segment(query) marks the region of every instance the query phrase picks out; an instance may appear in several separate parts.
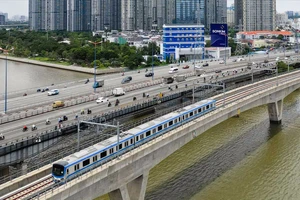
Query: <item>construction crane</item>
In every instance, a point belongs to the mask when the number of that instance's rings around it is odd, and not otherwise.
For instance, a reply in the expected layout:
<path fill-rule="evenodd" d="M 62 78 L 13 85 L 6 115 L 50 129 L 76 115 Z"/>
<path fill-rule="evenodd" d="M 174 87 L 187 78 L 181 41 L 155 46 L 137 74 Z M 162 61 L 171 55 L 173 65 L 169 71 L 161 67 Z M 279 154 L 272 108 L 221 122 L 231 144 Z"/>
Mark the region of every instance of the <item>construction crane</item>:
<path fill-rule="evenodd" d="M 295 36 L 295 53 L 298 53 L 299 51 L 299 45 L 298 38 L 299 30 L 294 28 L 295 27 L 290 26 L 290 28 L 294 34 Z"/>

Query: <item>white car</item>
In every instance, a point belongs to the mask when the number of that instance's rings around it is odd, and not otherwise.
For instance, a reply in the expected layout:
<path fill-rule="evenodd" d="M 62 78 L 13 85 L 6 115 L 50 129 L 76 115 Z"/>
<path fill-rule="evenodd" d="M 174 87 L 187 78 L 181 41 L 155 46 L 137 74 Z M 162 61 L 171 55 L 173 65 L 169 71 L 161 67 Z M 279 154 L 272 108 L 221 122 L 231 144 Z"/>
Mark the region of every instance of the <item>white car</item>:
<path fill-rule="evenodd" d="M 58 89 L 54 89 L 48 92 L 48 96 L 56 95 L 59 94 L 59 90 Z"/>
<path fill-rule="evenodd" d="M 278 57 L 277 56 L 276 61 L 279 61 L 280 59 L 280 57 Z"/>
<path fill-rule="evenodd" d="M 224 64 L 225 62 L 226 61 L 222 60 L 218 63 L 220 64 Z"/>
<path fill-rule="evenodd" d="M 107 102 L 109 102 L 109 99 L 104 97 L 99 97 L 96 101 L 97 104 Z"/>

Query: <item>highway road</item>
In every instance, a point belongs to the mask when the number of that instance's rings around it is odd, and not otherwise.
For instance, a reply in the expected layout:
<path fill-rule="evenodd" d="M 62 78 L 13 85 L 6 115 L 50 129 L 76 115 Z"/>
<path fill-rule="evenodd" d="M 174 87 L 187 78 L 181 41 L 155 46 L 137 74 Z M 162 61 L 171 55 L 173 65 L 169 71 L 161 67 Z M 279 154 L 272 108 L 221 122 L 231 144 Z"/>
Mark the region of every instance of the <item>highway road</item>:
<path fill-rule="evenodd" d="M 151 96 L 155 96 L 160 92 L 164 93 L 169 92 L 167 84 L 164 86 L 158 85 L 150 87 L 132 91 L 128 93 L 124 96 L 118 97 L 110 97 L 110 101 L 113 103 L 112 107 L 107 107 L 107 104 L 96 104 L 96 102 L 89 102 L 75 106 L 69 107 L 35 116 L 12 122 L 0 125 L 1 132 L 5 135 L 6 139 L 1 141 L 0 140 L 0 145 L 7 142 L 18 138 L 23 137 L 34 135 L 38 133 L 42 130 L 46 130 L 53 129 L 54 126 L 58 124 L 58 118 L 66 115 L 70 120 L 64 124 L 71 122 L 70 121 L 74 121 L 75 115 L 77 113 L 79 114 L 80 110 L 90 108 L 93 112 L 93 114 L 98 113 L 96 114 L 103 113 L 110 110 L 115 109 L 114 103 L 117 98 L 121 101 L 121 107 L 128 103 L 132 103 L 133 96 L 137 96 L 137 101 L 143 101 L 142 94 L 143 92 L 147 92 Z M 68 88 L 64 88 L 58 96 L 51 96 L 49 97 L 44 94 L 34 94 L 23 98 L 21 97 L 22 100 L 27 99 L 28 101 L 38 99 L 42 96 L 44 98 L 48 100 L 49 98 L 51 101 L 65 93 L 62 91 L 69 89 L 76 92 L 74 93 L 78 95 L 82 88 L 84 93 L 86 89 L 92 90 L 92 83 L 85 85 L 85 84 Z M 206 75 L 215 75 L 214 69 L 218 69 L 227 70 L 228 67 L 236 69 L 247 66 L 248 61 L 233 63 L 227 66 L 216 63 L 210 64 L 210 66 L 205 68 L 207 72 L 208 71 L 212 71 Z M 195 77 L 190 77 L 184 82 L 178 83 L 179 89 L 183 89 L 185 84 L 191 86 L 193 81 L 198 80 L 203 81 L 203 78 Z M 32 131 L 22 132 L 22 127 L 26 124 L 29 128 L 33 124 L 37 125 L 39 131 Z M 128 74 L 134 74 L 139 78 L 133 77 L 134 81 L 151 79 L 151 77 L 148 78 L 144 77 L 144 73 L 142 74 L 138 74 L 135 72 L 130 72 Z M 120 81 L 123 77 L 119 75 L 108 75 L 112 78 L 107 81 L 112 83 Z M 160 76 L 168 75 L 169 68 L 163 68 L 161 67 L 155 71 L 156 73 L 160 72 Z M 52 121 L 51 125 L 46 126 L 44 121 L 48 118 Z M 253 62 L 257 62 L 262 59 L 264 59 L 264 56 L 259 56 L 261 57 L 252 60 Z M 194 69 L 190 67 L 191 68 L 186 70 L 180 69 L 181 72 L 190 72 Z M 117 83 L 115 87 L 121 85 Z M 16 102 L 20 101 L 13 98 Z"/>
<path fill-rule="evenodd" d="M 17 111 L 26 110 L 32 107 L 36 107 L 44 105 L 51 105 L 53 101 L 71 99 L 75 97 L 92 94 L 94 93 L 92 86 L 93 82 L 91 77 L 89 84 L 84 84 L 84 81 L 77 83 L 73 83 L 73 85 L 67 84 L 60 85 L 61 87 L 56 88 L 56 86 L 50 86 L 49 89 L 59 89 L 61 94 L 54 96 L 47 96 L 47 92 L 43 93 L 39 93 L 35 92 L 30 94 L 27 96 L 22 96 L 23 93 L 19 94 L 20 96 L 16 97 L 8 98 L 8 113 L 12 113 Z M 133 76 L 133 79 L 130 84 L 150 80 L 151 80 L 151 77 L 145 77 L 143 70 L 140 74 L 136 71 L 125 72 L 125 76 L 121 76 L 121 74 L 114 74 L 102 76 L 98 76 L 97 79 L 105 79 L 105 84 L 103 88 L 98 88 L 97 91 L 101 91 L 105 89 L 109 90 L 116 87 L 122 87 L 121 80 L 126 76 Z M 217 69 L 223 70 L 227 68 L 232 68 L 246 65 L 248 62 L 247 57 L 245 57 L 245 61 L 237 62 L 231 62 L 234 57 L 229 59 L 227 65 L 221 64 L 217 61 L 209 62 L 209 67 L 205 67 L 206 71 L 213 71 Z M 168 75 L 169 67 L 157 67 L 154 69 L 155 77 L 156 78 Z M 180 65 L 179 73 L 187 73 L 193 71 L 193 63 L 185 63 Z M 251 58 L 251 62 L 261 62 L 266 59 L 265 55 L 256 55 Z M 282 52 L 275 54 L 271 54 L 269 60 L 275 60 L 276 57 L 285 55 Z M 182 69 L 182 65 L 190 65 L 190 69 Z M 0 108 L 4 108 L 4 100 L 0 100 Z M 291 55 L 294 53 L 290 52 L 285 54 L 287 55 Z M 195 65 L 202 65 L 199 62 Z M 68 86 L 65 89 L 65 85 L 70 85 Z"/>

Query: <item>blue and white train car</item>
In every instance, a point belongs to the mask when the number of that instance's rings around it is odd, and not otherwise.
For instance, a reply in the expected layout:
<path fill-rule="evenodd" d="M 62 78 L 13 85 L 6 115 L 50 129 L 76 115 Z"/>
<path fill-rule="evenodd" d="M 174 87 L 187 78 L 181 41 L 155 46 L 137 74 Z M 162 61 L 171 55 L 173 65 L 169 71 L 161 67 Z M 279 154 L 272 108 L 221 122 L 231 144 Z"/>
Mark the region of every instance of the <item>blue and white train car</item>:
<path fill-rule="evenodd" d="M 52 170 L 52 175 L 55 181 L 63 181 L 71 179 L 77 175 L 81 174 L 90 169 L 104 163 L 120 154 L 124 153 L 135 147 L 144 143 L 181 125 L 190 121 L 215 109 L 216 105 L 216 100 L 204 100 L 170 113 L 138 126 L 120 134 L 118 147 L 117 136 L 114 136 L 106 140 L 100 142 L 92 146 L 75 153 L 53 163 Z"/>

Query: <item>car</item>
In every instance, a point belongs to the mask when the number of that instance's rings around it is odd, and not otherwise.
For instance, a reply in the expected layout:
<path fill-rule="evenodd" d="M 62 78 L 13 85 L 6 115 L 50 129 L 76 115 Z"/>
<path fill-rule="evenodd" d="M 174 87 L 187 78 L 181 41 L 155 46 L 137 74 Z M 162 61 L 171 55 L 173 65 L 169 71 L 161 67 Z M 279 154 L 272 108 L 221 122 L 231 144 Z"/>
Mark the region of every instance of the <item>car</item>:
<path fill-rule="evenodd" d="M 178 71 L 178 67 L 172 67 L 174 68 L 170 68 L 169 73 L 170 74 L 179 72 Z"/>
<path fill-rule="evenodd" d="M 223 71 L 221 70 L 215 70 L 215 73 L 221 73 Z"/>
<path fill-rule="evenodd" d="M 224 64 L 225 62 L 226 61 L 222 60 L 218 63 L 220 64 Z"/>
<path fill-rule="evenodd" d="M 208 63 L 204 63 L 203 66 L 204 67 L 206 67 L 210 65 Z"/>
<path fill-rule="evenodd" d="M 99 97 L 96 101 L 97 104 L 107 102 L 109 102 L 109 99 L 104 97 Z"/>
<path fill-rule="evenodd" d="M 129 83 L 132 79 L 132 77 L 130 76 L 128 76 L 124 78 L 121 82 L 122 84 Z"/>
<path fill-rule="evenodd" d="M 154 73 L 153 72 L 149 72 L 145 74 L 145 77 L 150 77 L 154 76 Z"/>
<path fill-rule="evenodd" d="M 188 69 L 189 67 L 189 65 L 186 65 L 181 68 L 185 69 Z"/>
<path fill-rule="evenodd" d="M 235 59 L 231 62 L 237 62 L 237 60 Z"/>
<path fill-rule="evenodd" d="M 48 96 L 56 95 L 59 94 L 59 90 L 58 89 L 54 89 L 48 92 Z"/>

